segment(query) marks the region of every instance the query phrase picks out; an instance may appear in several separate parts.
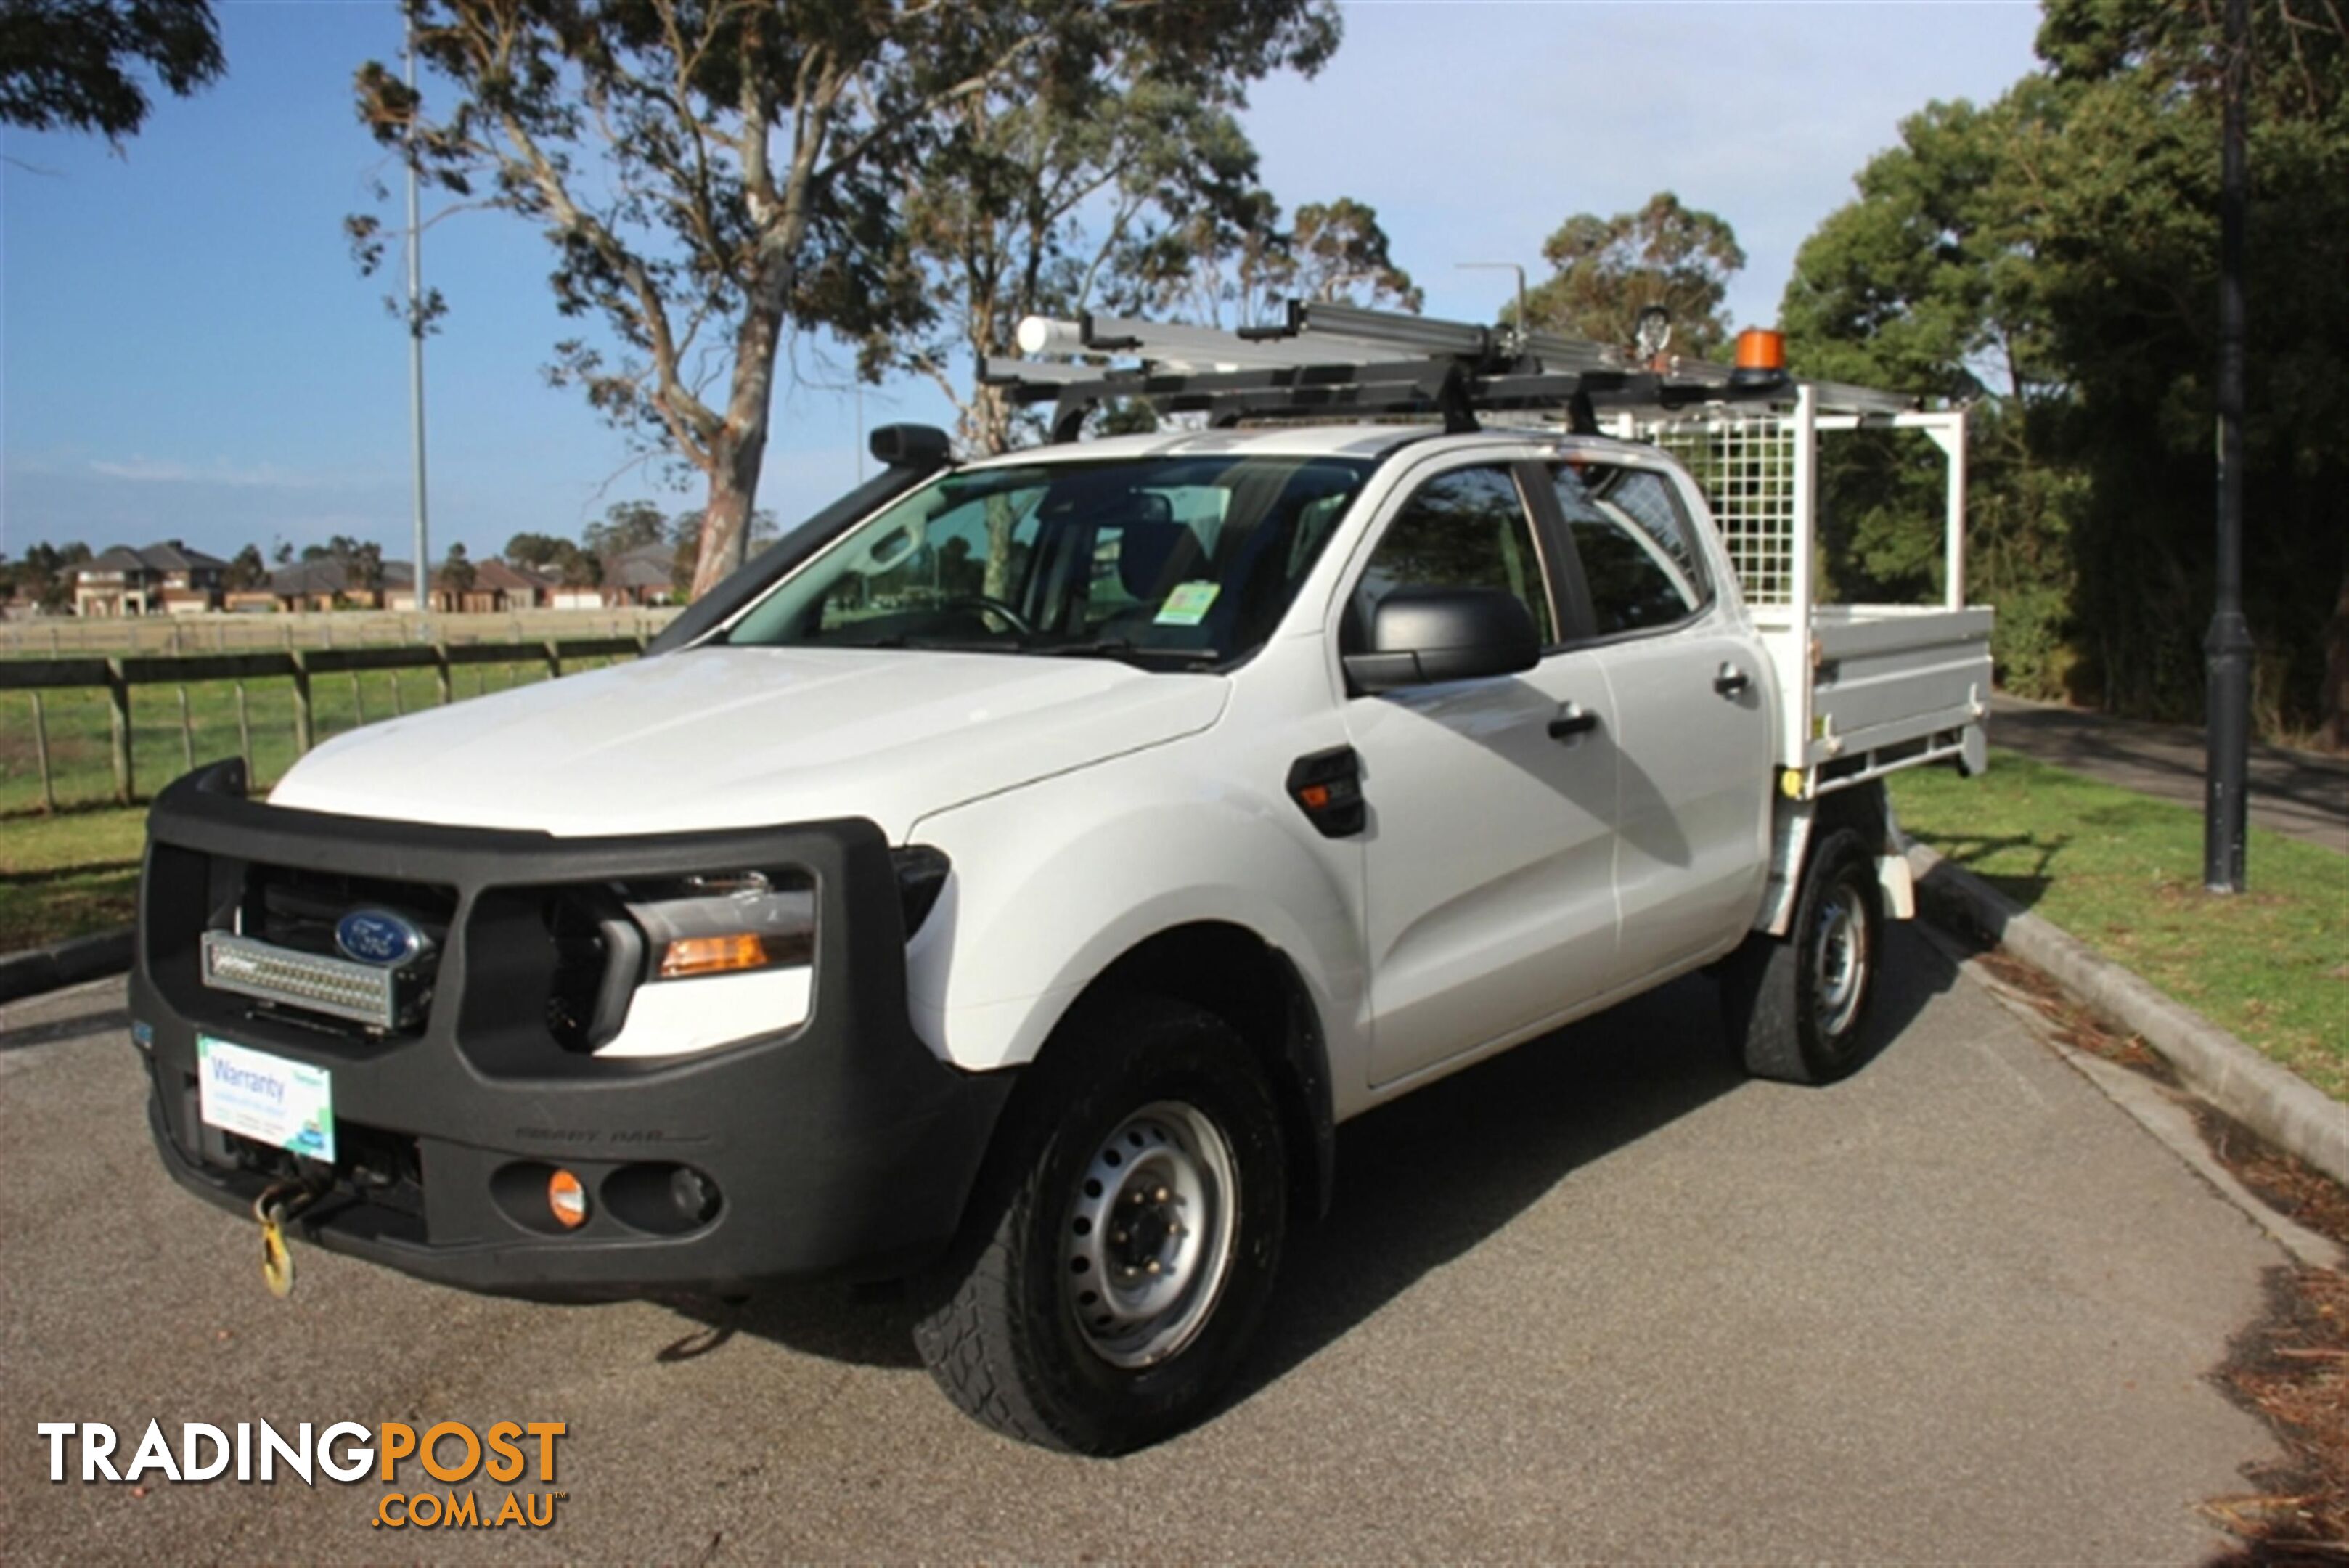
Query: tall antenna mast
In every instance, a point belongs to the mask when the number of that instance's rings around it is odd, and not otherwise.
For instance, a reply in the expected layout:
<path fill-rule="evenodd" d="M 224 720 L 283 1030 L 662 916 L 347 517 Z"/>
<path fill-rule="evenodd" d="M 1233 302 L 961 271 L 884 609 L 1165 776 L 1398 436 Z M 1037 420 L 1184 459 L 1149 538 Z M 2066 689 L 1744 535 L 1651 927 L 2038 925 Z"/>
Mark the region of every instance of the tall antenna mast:
<path fill-rule="evenodd" d="M 429 613 L 432 576 L 428 545 L 427 481 L 423 366 L 425 321 L 422 304 L 419 174 L 415 149 L 415 110 L 412 107 L 406 148 L 407 281 L 410 393 L 413 513 L 414 607 L 420 617 Z M 417 54 L 413 12 L 403 5 L 406 27 L 404 57 L 405 79 L 413 99 L 417 80 Z"/>
<path fill-rule="evenodd" d="M 1521 265 L 1508 262 L 1481 261 L 1468 261 L 1454 263 L 1455 270 L 1506 270 L 1515 274 L 1516 313 L 1512 327 L 1516 344 L 1520 351 L 1527 341 L 1532 330 L 1528 317 L 1526 279 L 1525 269 Z"/>

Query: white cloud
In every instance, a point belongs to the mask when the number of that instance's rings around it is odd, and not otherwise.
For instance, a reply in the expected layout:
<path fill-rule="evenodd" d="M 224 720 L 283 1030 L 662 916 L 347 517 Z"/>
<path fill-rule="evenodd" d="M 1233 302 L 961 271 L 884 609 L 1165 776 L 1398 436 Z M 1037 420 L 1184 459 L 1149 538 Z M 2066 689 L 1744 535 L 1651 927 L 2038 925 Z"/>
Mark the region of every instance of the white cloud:
<path fill-rule="evenodd" d="M 88 470 L 102 477 L 135 483 L 209 484 L 246 489 L 312 489 L 337 482 L 288 469 L 273 463 L 238 464 L 218 458 L 208 465 L 137 456 L 122 460 L 89 460 Z"/>

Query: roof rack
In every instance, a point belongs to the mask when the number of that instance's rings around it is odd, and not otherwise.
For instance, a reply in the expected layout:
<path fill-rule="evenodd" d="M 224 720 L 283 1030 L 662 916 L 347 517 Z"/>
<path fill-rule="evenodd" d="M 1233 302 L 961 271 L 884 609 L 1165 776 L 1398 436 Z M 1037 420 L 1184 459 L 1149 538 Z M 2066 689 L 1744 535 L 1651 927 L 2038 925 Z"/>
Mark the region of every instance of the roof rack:
<path fill-rule="evenodd" d="M 1114 399 L 1142 399 L 1162 413 L 1205 412 L 1218 429 L 1250 418 L 1438 416 L 1450 431 L 1475 431 L 1481 412 L 1562 409 L 1572 431 L 1597 434 L 1599 411 L 1668 412 L 1707 405 L 1788 400 L 1798 385 L 1782 370 L 1744 369 L 1672 356 L 1640 365 L 1619 348 L 1553 334 L 1455 322 L 1333 303 L 1290 300 L 1278 323 L 1233 331 L 1087 314 L 1072 321 L 1030 316 L 1016 335 L 1025 358 L 982 358 L 979 382 L 1002 389 L 1018 407 L 1051 402 L 1050 440 L 1073 441 L 1088 415 Z M 1917 410 L 1920 400 L 1832 383 L 1809 383 L 1820 410 L 1869 417 Z M 1128 356 L 1139 362 L 1123 369 L 1105 362 Z"/>

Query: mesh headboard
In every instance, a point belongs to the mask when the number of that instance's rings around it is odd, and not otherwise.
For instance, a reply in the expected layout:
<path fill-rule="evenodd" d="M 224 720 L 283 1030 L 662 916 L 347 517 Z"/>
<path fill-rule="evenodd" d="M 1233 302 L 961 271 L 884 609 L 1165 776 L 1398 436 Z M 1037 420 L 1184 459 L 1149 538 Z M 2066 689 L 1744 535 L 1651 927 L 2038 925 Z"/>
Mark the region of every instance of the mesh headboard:
<path fill-rule="evenodd" d="M 1759 410 L 1651 424 L 1639 432 L 1680 460 L 1705 493 L 1749 606 L 1784 606 L 1793 603 L 1795 591 L 1796 421 L 1772 412 Z"/>

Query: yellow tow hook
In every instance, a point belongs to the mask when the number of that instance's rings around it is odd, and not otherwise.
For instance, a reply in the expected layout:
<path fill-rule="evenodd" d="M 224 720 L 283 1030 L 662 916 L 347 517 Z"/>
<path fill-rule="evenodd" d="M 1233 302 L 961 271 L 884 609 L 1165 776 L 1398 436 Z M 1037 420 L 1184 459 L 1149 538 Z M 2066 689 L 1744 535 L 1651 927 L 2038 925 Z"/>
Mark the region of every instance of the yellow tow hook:
<path fill-rule="evenodd" d="M 289 1296 L 294 1283 L 294 1263 L 282 1227 L 316 1199 L 316 1190 L 299 1180 L 273 1184 L 255 1199 L 253 1212 L 262 1230 L 262 1273 L 270 1293 L 281 1299 Z"/>

